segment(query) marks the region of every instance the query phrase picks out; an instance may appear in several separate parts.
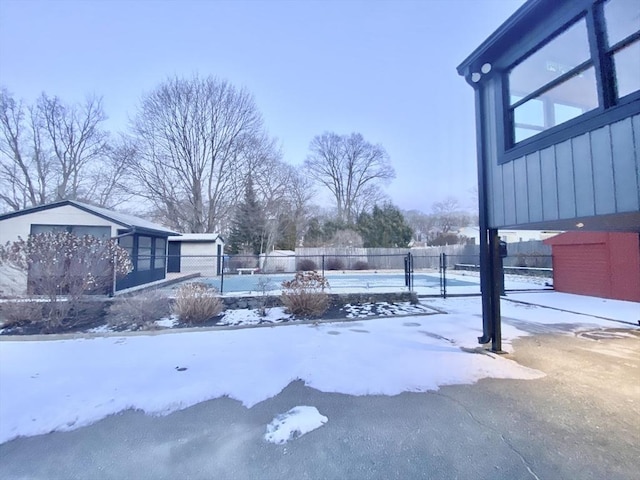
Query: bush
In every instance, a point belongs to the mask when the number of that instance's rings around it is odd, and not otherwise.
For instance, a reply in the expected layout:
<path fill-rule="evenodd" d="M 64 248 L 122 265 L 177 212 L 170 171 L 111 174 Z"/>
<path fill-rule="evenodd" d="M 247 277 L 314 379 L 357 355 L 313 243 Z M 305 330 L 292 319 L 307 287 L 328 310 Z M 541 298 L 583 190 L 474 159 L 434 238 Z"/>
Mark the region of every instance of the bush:
<path fill-rule="evenodd" d="M 302 260 L 298 260 L 297 265 L 296 267 L 297 271 L 313 271 L 317 270 L 317 268 L 316 264 L 313 260 L 309 259 L 300 259 Z"/>
<path fill-rule="evenodd" d="M 157 291 L 149 291 L 134 296 L 118 297 L 111 305 L 108 311 L 107 317 L 107 321 L 109 325 L 117 327 L 130 327 L 133 329 L 148 329 L 152 327 L 155 321 L 167 316 L 170 312 L 170 307 L 168 298 Z"/>
<path fill-rule="evenodd" d="M 48 232 L 29 236 L 26 242 L 23 238 L 0 247 L 0 264 L 22 271 L 28 276 L 28 293 L 46 296 L 48 302 L 43 307 L 45 327 L 52 330 L 64 324 L 85 321 L 91 307 L 86 302 L 86 295 L 110 293 L 114 279 L 123 277 L 133 269 L 127 252 L 112 240 L 104 240 L 89 235 L 79 236 L 65 232 Z"/>
<path fill-rule="evenodd" d="M 338 258 L 328 258 L 325 265 L 327 270 L 344 270 L 344 263 L 342 259 Z"/>
<path fill-rule="evenodd" d="M 329 297 L 324 291 L 329 285 L 327 280 L 321 275 L 314 271 L 309 271 L 305 272 L 297 272 L 293 280 L 282 282 L 282 302 L 289 312 L 295 315 L 308 316 L 321 316 L 326 310 L 329 303 Z"/>
<path fill-rule="evenodd" d="M 12 301 L 0 303 L 0 327 L 5 328 L 23 327 L 29 325 L 31 330 L 43 333 L 61 332 L 77 326 L 94 324 L 100 321 L 104 314 L 104 302 L 88 300 L 69 301 L 59 300 L 55 302 L 45 301 L 23 300 L 25 301 Z"/>
<path fill-rule="evenodd" d="M 183 284 L 178 290 L 172 310 L 177 315 L 180 322 L 189 324 L 202 323 L 218 315 L 222 312 L 223 306 L 222 302 L 217 295 L 217 290 L 203 283 L 197 282 Z"/>
<path fill-rule="evenodd" d="M 365 261 L 363 261 L 359 260 L 361 261 L 356 261 L 353 265 L 353 270 L 368 270 L 369 268 L 369 264 Z"/>
<path fill-rule="evenodd" d="M 19 326 L 30 323 L 38 323 L 42 322 L 44 315 L 43 309 L 44 303 L 42 302 L 30 301 L 11 301 L 0 303 L 0 327 L 7 328 L 15 326 Z"/>

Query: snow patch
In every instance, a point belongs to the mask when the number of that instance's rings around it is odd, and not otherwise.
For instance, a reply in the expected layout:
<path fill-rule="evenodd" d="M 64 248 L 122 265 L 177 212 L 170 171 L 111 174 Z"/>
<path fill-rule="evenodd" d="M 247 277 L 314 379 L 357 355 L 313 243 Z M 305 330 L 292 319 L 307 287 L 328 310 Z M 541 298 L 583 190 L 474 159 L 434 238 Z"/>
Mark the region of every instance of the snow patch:
<path fill-rule="evenodd" d="M 241 309 L 227 310 L 224 314 L 223 318 L 218 322 L 218 325 L 231 325 L 235 326 L 240 325 L 254 325 L 262 323 L 279 323 L 291 318 L 291 314 L 285 313 L 284 307 L 274 307 L 265 309 L 265 313 L 263 316 L 258 309 Z"/>
<path fill-rule="evenodd" d="M 298 406 L 291 409 L 286 413 L 276 416 L 273 420 L 267 427 L 264 437 L 266 441 L 276 444 L 283 444 L 290 440 L 295 439 L 322 426 L 328 421 L 327 417 L 320 414 L 316 407 L 310 406 Z"/>

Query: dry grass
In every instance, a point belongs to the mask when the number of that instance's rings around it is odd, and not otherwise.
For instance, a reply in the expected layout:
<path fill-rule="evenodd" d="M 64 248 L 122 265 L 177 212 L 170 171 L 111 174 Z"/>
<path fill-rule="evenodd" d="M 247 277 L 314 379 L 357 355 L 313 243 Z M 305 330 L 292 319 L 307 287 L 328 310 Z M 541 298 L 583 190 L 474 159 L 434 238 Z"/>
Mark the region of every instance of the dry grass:
<path fill-rule="evenodd" d="M 327 280 L 321 275 L 314 271 L 309 272 L 297 272 L 293 280 L 282 282 L 283 289 L 281 298 L 283 304 L 289 312 L 295 315 L 316 317 L 322 315 L 328 307 L 329 303 L 329 297 L 324 291 L 329 285 Z"/>
<path fill-rule="evenodd" d="M 155 321 L 167 316 L 170 312 L 170 307 L 168 298 L 155 290 L 146 292 L 133 296 L 120 297 L 116 298 L 108 310 L 107 321 L 111 326 L 122 327 L 130 327 L 133 329 L 151 329 Z"/>
<path fill-rule="evenodd" d="M 22 325 L 30 323 L 38 323 L 43 322 L 44 316 L 43 308 L 45 303 L 26 300 L 24 301 L 11 301 L 0 303 L 0 326 L 3 328 Z"/>
<path fill-rule="evenodd" d="M 220 314 L 223 309 L 223 304 L 217 294 L 217 290 L 205 284 L 197 282 L 182 285 L 178 290 L 173 307 L 173 313 L 177 315 L 180 322 L 189 324 L 202 323 Z"/>

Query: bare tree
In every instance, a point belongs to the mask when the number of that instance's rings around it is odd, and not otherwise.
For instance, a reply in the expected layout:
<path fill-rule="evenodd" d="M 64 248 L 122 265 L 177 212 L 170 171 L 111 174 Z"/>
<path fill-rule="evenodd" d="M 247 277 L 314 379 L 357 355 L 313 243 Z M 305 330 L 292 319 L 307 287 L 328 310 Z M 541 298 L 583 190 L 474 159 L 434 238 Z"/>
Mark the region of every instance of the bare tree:
<path fill-rule="evenodd" d="M 310 176 L 329 190 L 335 199 L 338 217 L 342 221 L 349 225 L 355 222 L 357 215 L 357 210 L 367 208 L 367 198 L 373 191 L 372 186 L 386 183 L 395 177 L 395 172 L 391 165 L 387 153 L 381 145 L 374 145 L 366 141 L 361 134 L 339 135 L 329 132 L 323 134 L 315 137 L 310 144 L 310 154 L 305 161 L 304 165 Z"/>
<path fill-rule="evenodd" d="M 103 159 L 107 151 L 107 133 L 100 129 L 100 125 L 106 118 L 100 98 L 88 97 L 83 105 L 66 106 L 58 97 L 50 97 L 43 93 L 37 103 L 38 112 L 55 160 L 51 165 L 56 179 L 55 200 L 72 199 L 79 199 L 86 195 L 86 174 L 91 166 Z"/>
<path fill-rule="evenodd" d="M 418 242 L 423 243 L 427 242 L 437 234 L 435 232 L 437 220 L 435 215 L 426 213 L 416 210 L 411 210 L 405 211 L 403 213 L 408 225 L 411 227 L 414 233 L 414 239 Z"/>
<path fill-rule="evenodd" d="M 34 106 L 27 106 L 21 101 L 16 101 L 5 88 L 0 93 L 0 200 L 11 210 L 40 205 L 53 200 L 72 199 L 82 199 L 94 202 L 90 189 L 92 172 L 101 172 L 100 184 L 104 184 L 104 169 L 102 164 L 108 150 L 107 135 L 100 127 L 105 118 L 100 98 L 90 97 L 81 105 L 66 105 L 58 98 L 43 94 Z"/>
<path fill-rule="evenodd" d="M 462 210 L 456 198 L 452 197 L 447 197 L 445 200 L 434 203 L 432 209 L 436 220 L 436 224 L 441 234 L 447 234 L 451 232 L 456 228 L 466 227 L 470 222 L 470 217 L 468 213 Z"/>
<path fill-rule="evenodd" d="M 150 199 L 167 225 L 185 232 L 211 232 L 217 230 L 223 222 L 228 221 L 242 188 L 249 154 L 263 148 L 268 139 L 264 132 L 262 118 L 251 95 L 245 89 L 237 89 L 227 82 L 213 77 L 202 78 L 195 76 L 189 79 L 179 78 L 168 79 L 143 98 L 132 128 L 137 139 L 138 152 L 131 164 L 133 173 L 140 183 L 138 194 Z"/>
<path fill-rule="evenodd" d="M 22 101 L 16 101 L 6 89 L 1 89 L 0 94 L 0 199 L 6 206 L 15 211 L 26 207 L 39 205 L 47 202 L 50 163 L 46 154 L 43 149 L 40 125 L 37 110 L 25 106 Z"/>
<path fill-rule="evenodd" d="M 111 143 L 106 150 L 104 157 L 98 164 L 94 165 L 87 177 L 86 201 L 107 208 L 116 208 L 132 198 L 131 172 L 129 168 L 137 152 L 135 145 L 129 138 L 122 136 L 117 140 Z"/>

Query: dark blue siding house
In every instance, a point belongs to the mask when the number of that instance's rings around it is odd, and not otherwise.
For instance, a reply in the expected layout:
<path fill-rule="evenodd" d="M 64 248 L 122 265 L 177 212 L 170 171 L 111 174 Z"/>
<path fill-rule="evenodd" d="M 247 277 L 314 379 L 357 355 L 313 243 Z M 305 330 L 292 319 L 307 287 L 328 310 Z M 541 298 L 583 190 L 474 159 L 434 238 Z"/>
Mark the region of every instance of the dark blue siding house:
<path fill-rule="evenodd" d="M 484 335 L 479 339 L 482 344 L 491 341 L 493 350 L 500 350 L 500 318 L 499 293 L 496 287 L 500 266 L 498 228 L 640 232 L 640 2 L 636 0 L 529 0 L 459 65 L 458 71 L 475 90 L 476 128 L 480 211 L 482 282 Z"/>

